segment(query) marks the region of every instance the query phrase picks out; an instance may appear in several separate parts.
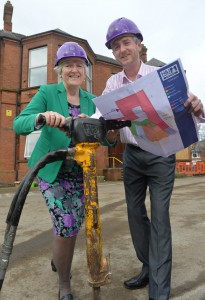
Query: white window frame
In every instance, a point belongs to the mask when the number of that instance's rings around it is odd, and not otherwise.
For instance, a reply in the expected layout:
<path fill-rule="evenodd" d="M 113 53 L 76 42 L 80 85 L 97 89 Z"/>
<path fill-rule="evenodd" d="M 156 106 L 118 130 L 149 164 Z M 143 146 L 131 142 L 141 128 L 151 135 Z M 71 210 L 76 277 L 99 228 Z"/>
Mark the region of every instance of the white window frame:
<path fill-rule="evenodd" d="M 92 66 L 90 62 L 89 63 L 88 67 L 87 65 L 86 68 L 86 90 L 91 93 L 92 93 Z"/>
<path fill-rule="evenodd" d="M 25 159 L 29 159 L 37 142 L 39 137 L 40 137 L 41 131 L 42 130 L 37 130 L 26 136 L 26 139 L 24 153 L 24 157 Z"/>
<path fill-rule="evenodd" d="M 196 159 L 201 157 L 199 152 L 194 151 L 193 153 L 192 151 L 192 159 Z"/>
<path fill-rule="evenodd" d="M 47 83 L 47 72 L 48 54 L 48 47 L 46 46 L 42 47 L 41 47 L 29 50 L 29 56 L 28 83 L 28 87 L 39 86 Z M 32 62 L 32 54 L 39 56 L 38 55 L 37 51 L 38 52 L 43 50 L 44 52 L 46 49 L 45 61 L 39 61 Z M 34 79 L 33 71 L 40 71 L 40 77 L 36 82 Z M 37 58 L 33 58 L 34 61 Z M 43 58 L 43 55 L 42 56 Z"/>

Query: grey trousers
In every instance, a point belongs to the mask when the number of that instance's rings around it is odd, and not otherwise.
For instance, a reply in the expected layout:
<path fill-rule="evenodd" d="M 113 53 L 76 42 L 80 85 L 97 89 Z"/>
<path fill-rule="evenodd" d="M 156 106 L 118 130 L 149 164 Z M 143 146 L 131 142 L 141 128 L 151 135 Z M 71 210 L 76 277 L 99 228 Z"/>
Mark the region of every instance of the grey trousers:
<path fill-rule="evenodd" d="M 139 148 L 128 144 L 125 148 L 123 160 L 124 176 L 124 182 L 130 231 L 134 247 L 138 258 L 144 265 L 148 267 L 149 273 L 149 296 L 155 300 L 168 300 L 170 295 L 171 272 L 172 264 L 172 242 L 169 209 L 170 200 L 173 188 L 175 175 L 175 154 L 166 158 L 154 155 Z M 151 214 L 151 219 L 148 218 L 145 202 L 147 188 L 149 186 Z"/>

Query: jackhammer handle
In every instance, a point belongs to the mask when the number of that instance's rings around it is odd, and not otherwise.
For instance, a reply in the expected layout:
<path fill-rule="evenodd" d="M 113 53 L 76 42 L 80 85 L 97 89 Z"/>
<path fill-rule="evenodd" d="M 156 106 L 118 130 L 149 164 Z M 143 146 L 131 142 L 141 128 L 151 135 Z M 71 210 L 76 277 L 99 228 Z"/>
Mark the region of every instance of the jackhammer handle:
<path fill-rule="evenodd" d="M 104 126 L 106 130 L 106 131 L 116 129 L 120 129 L 124 127 L 131 127 L 131 121 L 129 120 L 118 120 L 110 119 L 112 120 L 107 120 L 102 117 L 99 118 L 99 119 L 102 123 Z"/>
<path fill-rule="evenodd" d="M 46 123 L 46 119 L 44 115 L 40 114 L 39 114 L 37 122 L 38 122 L 38 125 L 45 125 Z"/>
<path fill-rule="evenodd" d="M 37 123 L 39 124 L 37 125 L 45 125 L 46 123 L 46 117 L 44 115 L 40 114 L 39 114 Z M 63 126 L 62 128 L 67 132 L 70 133 L 71 127 L 71 121 L 67 121 Z"/>

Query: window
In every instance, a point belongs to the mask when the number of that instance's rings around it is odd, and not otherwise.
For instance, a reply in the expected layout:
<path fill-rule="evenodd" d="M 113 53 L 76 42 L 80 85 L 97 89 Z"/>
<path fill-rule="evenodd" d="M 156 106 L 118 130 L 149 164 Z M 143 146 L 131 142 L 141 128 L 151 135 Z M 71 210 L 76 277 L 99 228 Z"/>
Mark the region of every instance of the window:
<path fill-rule="evenodd" d="M 200 158 L 200 153 L 196 152 L 193 152 L 192 154 L 192 158 L 197 159 L 195 158 Z"/>
<path fill-rule="evenodd" d="M 199 141 L 204 141 L 205 139 L 205 124 L 203 123 L 201 123 L 197 125 L 199 134 Z"/>
<path fill-rule="evenodd" d="M 37 130 L 26 136 L 26 140 L 24 154 L 24 158 L 29 159 L 34 148 L 39 137 L 40 137 L 41 131 L 42 130 Z"/>
<path fill-rule="evenodd" d="M 29 74 L 28 85 L 29 87 L 38 86 L 42 85 L 47 83 L 47 47 L 40 47 L 42 48 L 33 49 L 29 51 Z"/>
<path fill-rule="evenodd" d="M 92 66 L 89 62 L 89 66 L 87 67 L 86 68 L 86 90 L 91 93 L 92 93 Z"/>

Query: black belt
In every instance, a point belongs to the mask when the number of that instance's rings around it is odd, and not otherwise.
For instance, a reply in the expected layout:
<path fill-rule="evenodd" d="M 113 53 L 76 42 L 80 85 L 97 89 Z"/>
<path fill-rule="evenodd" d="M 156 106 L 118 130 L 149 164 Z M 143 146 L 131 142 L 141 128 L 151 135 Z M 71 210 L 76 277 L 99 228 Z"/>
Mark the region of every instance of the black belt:
<path fill-rule="evenodd" d="M 131 147 L 132 147 L 143 150 L 144 149 L 142 149 L 136 144 L 137 145 L 133 144 L 126 144 Z"/>

